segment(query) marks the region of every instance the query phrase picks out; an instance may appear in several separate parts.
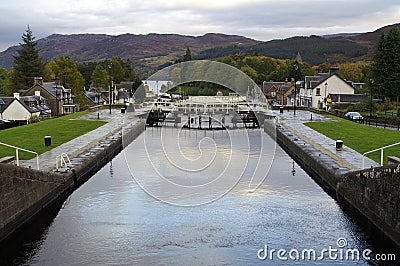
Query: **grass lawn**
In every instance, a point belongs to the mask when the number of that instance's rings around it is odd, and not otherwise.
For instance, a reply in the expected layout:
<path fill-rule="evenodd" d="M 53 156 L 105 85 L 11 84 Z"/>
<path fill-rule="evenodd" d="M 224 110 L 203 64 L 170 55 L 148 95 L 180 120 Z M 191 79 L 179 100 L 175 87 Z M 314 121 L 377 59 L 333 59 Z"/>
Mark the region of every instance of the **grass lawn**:
<path fill-rule="evenodd" d="M 374 127 L 360 124 L 333 116 L 327 116 L 339 121 L 337 122 L 309 122 L 305 124 L 311 128 L 325 135 L 334 140 L 342 139 L 345 145 L 357 151 L 362 154 L 368 151 L 388 145 L 400 142 L 400 132 L 398 131 Z M 400 157 L 400 145 L 391 148 L 385 149 L 384 154 L 385 158 L 389 155 Z M 380 151 L 366 155 L 370 158 L 379 163 L 380 161 Z"/>
<path fill-rule="evenodd" d="M 3 130 L 0 130 L 0 142 L 12 145 L 29 150 L 34 151 L 40 154 L 49 150 L 105 124 L 106 122 L 102 121 L 80 120 L 69 120 L 71 119 L 89 112 L 85 111 L 65 116 L 59 118 L 51 119 L 32 124 L 12 128 Z M 15 155 L 15 149 L 10 148 L 0 145 L 0 158 L 11 155 Z M 20 159 L 29 159 L 34 157 L 33 154 L 20 151 L 19 153 Z M 44 144 L 44 137 L 48 135 L 52 137 L 52 145 L 47 147 Z"/>

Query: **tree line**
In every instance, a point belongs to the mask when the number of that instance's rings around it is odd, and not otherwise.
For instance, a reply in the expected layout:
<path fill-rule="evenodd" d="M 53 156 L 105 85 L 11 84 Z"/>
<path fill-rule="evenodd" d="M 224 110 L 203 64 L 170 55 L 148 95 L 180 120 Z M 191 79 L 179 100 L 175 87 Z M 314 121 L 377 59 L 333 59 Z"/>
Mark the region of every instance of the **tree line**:
<path fill-rule="evenodd" d="M 118 83 L 122 81 L 133 81 L 132 91 L 141 85 L 141 80 L 132 68 L 129 61 L 125 61 L 117 57 L 101 62 L 75 63 L 72 58 L 65 56 L 61 56 L 45 63 L 39 55 L 39 51 L 36 48 L 36 42 L 29 25 L 22 37 L 22 42 L 19 49 L 14 57 L 14 67 L 9 71 L 0 67 L 0 96 L 9 96 L 13 93 L 29 89 L 33 85 L 35 77 L 43 77 L 43 81 L 58 81 L 60 85 L 72 90 L 72 93 L 76 96 L 76 100 L 79 104 L 84 105 L 84 97 L 83 90 L 92 86 L 103 89 L 108 89 L 111 83 Z"/>
<path fill-rule="evenodd" d="M 45 63 L 39 56 L 32 32 L 29 27 L 22 37 L 22 42 L 16 56 L 14 58 L 15 62 L 14 66 L 10 71 L 0 68 L 0 95 L 10 95 L 14 92 L 26 89 L 33 85 L 34 76 L 42 76 L 46 82 L 57 78 L 62 85 L 71 89 L 76 96 L 80 95 L 82 88 L 92 86 L 99 87 L 104 89 L 108 88 L 111 80 L 117 83 L 123 81 L 134 81 L 133 90 L 141 84 L 140 79 L 132 68 L 129 60 L 125 61 L 117 57 L 101 62 L 75 63 L 71 58 L 64 56 Z M 400 92 L 400 30 L 393 28 L 387 34 L 383 33 L 377 45 L 375 56 L 371 62 L 360 61 L 339 64 L 339 74 L 342 79 L 367 83 L 375 98 L 396 100 Z M 313 75 L 315 67 L 306 62 L 299 62 L 299 72 L 294 71 L 293 66 L 294 60 L 273 58 L 259 55 L 258 50 L 253 53 L 239 53 L 217 58 L 215 60 L 234 66 L 244 72 L 259 85 L 264 81 L 280 81 L 289 80 L 300 72 L 301 76 L 295 78 L 300 79 L 307 75 Z M 308 43 L 312 40 L 317 41 L 316 51 L 322 46 L 326 45 L 326 41 L 314 36 L 307 38 L 300 38 L 300 40 Z M 187 47 L 185 55 L 175 63 L 194 59 Z M 318 65 L 319 69 L 324 72 L 329 71 L 330 65 L 326 62 Z M 202 86 L 204 91 L 210 90 L 210 86 Z M 299 39 L 293 38 L 292 43 Z M 350 52 L 354 50 L 352 45 Z M 193 87 L 189 84 L 188 88 Z"/>

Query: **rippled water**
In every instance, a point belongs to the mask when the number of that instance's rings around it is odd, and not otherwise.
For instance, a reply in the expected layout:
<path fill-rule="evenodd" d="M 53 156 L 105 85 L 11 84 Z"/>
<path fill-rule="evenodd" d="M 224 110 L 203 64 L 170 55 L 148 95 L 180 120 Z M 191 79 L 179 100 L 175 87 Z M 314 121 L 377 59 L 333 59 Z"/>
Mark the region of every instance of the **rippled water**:
<path fill-rule="evenodd" d="M 341 210 L 336 201 L 329 196 L 281 149 L 277 147 L 275 157 L 268 177 L 254 193 L 248 193 L 248 184 L 251 174 L 247 169 L 237 185 L 223 197 L 210 203 L 193 207 L 186 207 L 167 204 L 147 194 L 133 178 L 127 166 L 126 157 L 131 168 L 136 166 L 141 175 L 148 175 L 149 184 L 155 180 L 150 170 L 146 171 L 145 162 L 147 155 L 134 146 L 145 138 L 154 145 L 149 145 L 153 162 L 161 164 L 165 158 L 162 150 L 155 145 L 159 131 L 146 130 L 124 153 L 120 154 L 87 182 L 72 194 L 49 226 L 38 230 L 40 235 L 29 242 L 15 248 L 23 251 L 12 250 L 2 254 L 3 259 L 8 256 L 8 262 L 33 265 L 110 265 L 280 265 L 284 264 L 313 265 L 327 264 L 332 265 L 368 264 L 364 261 L 343 261 L 325 259 L 321 261 L 279 261 L 276 254 L 273 260 L 260 261 L 256 253 L 267 244 L 270 249 L 314 249 L 319 251 L 330 246 L 337 248 L 336 240 L 341 237 L 346 239 L 348 243 L 347 247 L 362 250 L 368 248 L 375 249 L 375 244 L 368 239 L 357 225 Z M 240 159 L 255 156 L 260 139 L 271 144 L 271 140 L 263 133 L 255 131 L 249 135 L 250 151 L 247 144 L 237 145 L 235 159 L 240 166 Z M 193 132 L 182 143 L 188 147 L 199 140 Z M 215 132 L 213 137 L 216 143 L 224 146 L 222 133 Z M 165 134 L 166 138 L 173 139 L 176 133 L 172 130 Z M 235 178 L 237 169 L 228 169 L 228 174 Z M 244 139 L 239 129 L 232 138 Z M 161 171 L 173 175 L 170 168 L 160 167 Z M 191 195 L 179 195 L 185 198 L 191 198 Z M 130 157 L 133 151 L 136 157 Z"/>

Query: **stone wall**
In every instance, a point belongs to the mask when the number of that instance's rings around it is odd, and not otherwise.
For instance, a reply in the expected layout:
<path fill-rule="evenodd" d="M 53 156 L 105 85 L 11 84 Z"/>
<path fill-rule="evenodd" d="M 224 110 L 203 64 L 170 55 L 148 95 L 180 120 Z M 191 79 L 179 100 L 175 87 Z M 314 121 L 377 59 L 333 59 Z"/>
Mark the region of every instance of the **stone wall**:
<path fill-rule="evenodd" d="M 333 160 L 322 154 L 310 145 L 299 139 L 283 127 L 275 126 L 273 119 L 269 120 L 264 121 L 264 131 L 271 136 L 276 139 L 279 145 L 326 191 L 333 197 L 337 199 L 341 206 L 345 208 L 349 214 L 355 217 L 361 217 L 377 228 L 388 238 L 400 247 L 400 165 L 398 164 L 357 171 L 346 172 L 344 173 L 337 169 L 332 168 Z"/>
<path fill-rule="evenodd" d="M 343 175 L 342 179 L 337 185 L 337 190 L 338 198 L 343 204 L 348 204 L 364 215 L 371 222 L 393 240 L 396 244 L 400 246 L 400 164 L 395 165 L 390 165 L 373 169 L 366 169 L 347 173 Z"/>
<path fill-rule="evenodd" d="M 0 164 L 0 242 L 25 225 L 30 223 L 29 221 L 38 217 L 45 211 L 55 203 L 63 200 L 79 186 L 85 182 L 118 154 L 122 150 L 124 146 L 129 144 L 145 130 L 145 120 L 141 120 L 136 125 L 129 125 L 121 132 L 116 133 L 101 141 L 87 152 L 90 156 L 85 157 L 83 161 L 69 172 L 62 174 L 51 172 L 47 172 L 4 164 Z"/>
<path fill-rule="evenodd" d="M 56 198 L 62 193 L 64 185 L 64 177 L 58 174 L 42 172 L 34 169 L 28 169 L 7 164 L 1 164 L 0 169 L 0 241 L 14 231 L 15 227 L 25 223 L 46 204 Z"/>

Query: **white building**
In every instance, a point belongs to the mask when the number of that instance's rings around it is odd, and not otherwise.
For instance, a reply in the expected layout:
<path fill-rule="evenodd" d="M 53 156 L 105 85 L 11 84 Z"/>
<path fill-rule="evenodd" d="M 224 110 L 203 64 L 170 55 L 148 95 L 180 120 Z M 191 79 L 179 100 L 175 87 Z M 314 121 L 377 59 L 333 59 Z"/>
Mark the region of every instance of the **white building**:
<path fill-rule="evenodd" d="M 16 121 L 27 121 L 33 118 L 38 118 L 43 115 L 51 115 L 51 110 L 46 101 L 44 97 L 40 96 L 40 92 L 36 92 L 36 95 L 32 96 L 26 96 L 20 97 L 20 93 L 14 93 L 14 97 L 4 97 L 0 98 L 0 115 L 1 119 L 5 120 Z"/>
<path fill-rule="evenodd" d="M 329 104 L 327 106 L 327 96 L 330 94 L 354 94 L 354 87 L 334 73 L 333 74 L 327 73 L 319 73 L 313 76 L 306 76 L 304 81 L 300 81 L 296 82 L 296 95 L 292 92 L 287 97 L 287 105 L 293 105 L 294 101 L 296 101 L 296 106 L 312 107 L 316 108 L 327 109 Z"/>

